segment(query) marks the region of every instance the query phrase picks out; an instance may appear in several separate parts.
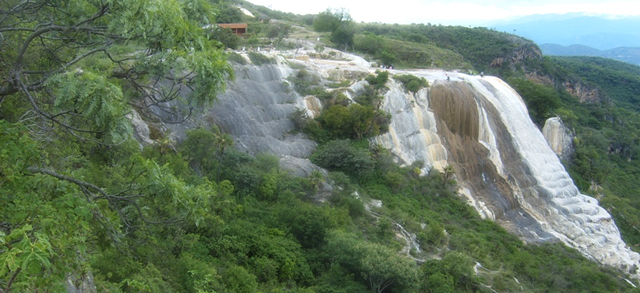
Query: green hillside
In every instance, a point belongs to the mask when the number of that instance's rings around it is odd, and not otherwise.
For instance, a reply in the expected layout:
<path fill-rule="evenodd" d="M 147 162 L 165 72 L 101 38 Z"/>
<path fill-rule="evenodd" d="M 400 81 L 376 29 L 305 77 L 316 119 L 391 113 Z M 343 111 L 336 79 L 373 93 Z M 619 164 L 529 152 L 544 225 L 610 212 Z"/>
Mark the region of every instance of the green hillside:
<path fill-rule="evenodd" d="M 233 138 L 215 128 L 194 128 L 180 144 L 169 139 L 169 134 L 152 126 L 150 136 L 154 143 L 143 148 L 133 138 L 128 113 L 135 108 L 147 122 L 177 123 L 176 119 L 213 104 L 227 79 L 234 76 L 224 47 L 268 45 L 296 48 L 292 33 L 367 54 L 374 60 L 405 67 L 439 67 L 499 74 L 510 80 L 530 104 L 547 103 L 534 112 L 536 122 L 559 113 L 577 132 L 577 154 L 568 162 L 576 181 L 586 193 L 591 181 L 601 185 L 602 203 L 614 214 L 630 246 L 640 244 L 637 177 L 638 116 L 634 93 L 639 78 L 633 69 L 590 59 L 591 69 L 581 73 L 582 59 L 542 59 L 532 42 L 482 28 L 357 24 L 345 17 L 328 31 L 312 32 L 318 15 L 300 16 L 279 12 L 242 2 L 257 18 L 249 18 L 236 10 L 234 1 L 178 0 L 56 1 L 4 1 L 0 13 L 0 292 L 66 292 L 69 281 L 79 287 L 91 274 L 98 292 L 575 292 L 637 292 L 618 271 L 601 266 L 559 243 L 526 244 L 493 222 L 483 219 L 456 195 L 452 169 L 420 175 L 420 166 L 397 167 L 388 151 L 368 144 L 367 138 L 386 131 L 387 117 L 375 107 L 388 76 L 381 74 L 366 77 L 372 88 L 349 107 L 336 101 L 317 121 L 303 121 L 300 128 L 321 144 L 310 160 L 327 169 L 334 189 L 328 194 L 321 194 L 323 175 L 318 172 L 307 178 L 294 177 L 279 167 L 278 158 L 268 155 L 250 156 L 233 149 Z M 524 79 L 532 68 L 561 82 L 560 69 L 601 89 L 610 98 L 595 104 L 582 104 L 555 85 L 543 86 Z M 242 39 L 223 31 L 202 29 L 217 20 L 228 22 L 247 21 L 252 32 Z M 185 108 L 163 107 L 159 113 L 150 110 L 161 103 L 179 100 L 177 89 L 191 89 Z M 399 226 L 416 235 L 421 250 L 411 249 L 408 256 L 397 253 L 406 247 L 406 236 L 398 237 Z M 412 89 L 426 85 L 421 81 L 404 77 Z M 615 86 L 607 82 L 604 74 L 617 71 Z M 383 42 L 379 49 L 366 49 L 365 42 Z M 370 198 L 383 200 L 382 208 L 371 204 Z M 320 123 L 323 119 L 345 123 Z M 587 73 L 597 68 L 602 75 Z"/>

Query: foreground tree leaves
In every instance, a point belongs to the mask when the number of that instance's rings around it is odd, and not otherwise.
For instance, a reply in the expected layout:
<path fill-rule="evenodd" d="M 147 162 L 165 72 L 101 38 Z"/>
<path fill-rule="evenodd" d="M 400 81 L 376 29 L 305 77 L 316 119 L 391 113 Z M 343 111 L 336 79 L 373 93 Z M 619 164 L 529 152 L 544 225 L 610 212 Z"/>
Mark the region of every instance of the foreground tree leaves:
<path fill-rule="evenodd" d="M 146 117 L 175 122 L 185 119 L 194 109 L 210 104 L 224 87 L 225 79 L 233 74 L 223 55 L 221 43 L 208 38 L 201 27 L 214 23 L 213 7 L 205 1 L 189 0 L 117 1 L 75 0 L 62 3 L 49 0 L 31 1 L 7 1 L 0 13 L 0 32 L 2 36 L 0 59 L 0 101 L 15 99 L 29 106 L 34 115 L 51 123 L 50 129 L 61 128 L 81 138 L 107 143 L 119 142 L 126 131 L 120 121 L 134 107 Z M 16 117 L 22 117 L 24 113 L 15 113 Z M 181 91 L 190 93 L 185 96 Z"/>
<path fill-rule="evenodd" d="M 52 291 L 61 291 L 68 275 L 88 270 L 88 256 L 95 253 L 97 249 L 115 249 L 126 254 L 140 242 L 157 241 L 151 230 L 155 227 L 183 226 L 203 229 L 222 224 L 222 220 L 216 215 L 221 196 L 227 196 L 234 188 L 227 180 L 219 184 L 203 179 L 197 184 L 188 184 L 174 175 L 168 165 L 160 166 L 154 161 L 142 157 L 135 141 L 129 141 L 107 152 L 119 155 L 105 162 L 94 158 L 90 161 L 71 161 L 69 166 L 59 162 L 58 154 L 47 152 L 42 145 L 32 140 L 25 128 L 0 120 L 0 214 L 0 279 L 10 280 L 0 284 L 5 292 L 10 292 L 13 287 L 16 292 L 33 291 L 39 288 L 59 288 Z M 58 163 L 50 165 L 44 158 L 54 159 Z M 126 286 L 137 288 L 133 279 Z M 66 155 L 73 154 L 72 148 L 64 151 Z M 52 170 L 53 166 L 64 171 Z"/>

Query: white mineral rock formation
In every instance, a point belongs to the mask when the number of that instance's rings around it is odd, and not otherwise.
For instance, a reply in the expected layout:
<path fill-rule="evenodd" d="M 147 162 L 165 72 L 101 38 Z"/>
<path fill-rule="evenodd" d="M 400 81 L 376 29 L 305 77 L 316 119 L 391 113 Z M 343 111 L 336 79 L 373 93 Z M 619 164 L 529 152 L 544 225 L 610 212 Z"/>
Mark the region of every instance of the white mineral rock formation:
<path fill-rule="evenodd" d="M 560 117 L 553 117 L 548 119 L 547 119 L 542 130 L 544 136 L 549 145 L 554 152 L 562 159 L 568 159 L 573 152 L 573 136 L 571 132 L 564 124 Z"/>
<path fill-rule="evenodd" d="M 581 194 L 540 131 L 530 119 L 524 102 L 514 90 L 499 78 L 473 76 L 440 70 L 388 70 L 392 74 L 410 74 L 426 78 L 431 86 L 414 94 L 404 90 L 400 83 L 390 79 L 382 108 L 393 116 L 388 132 L 372 140 L 390 149 L 400 163 L 408 165 L 418 161 L 424 162 L 424 174 L 433 168 L 440 169 L 448 165 L 454 167 L 461 192 L 483 217 L 492 219 L 527 242 L 561 241 L 600 263 L 628 270 L 638 267 L 640 255 L 630 250 L 621 239 L 619 231 L 611 217 L 594 198 Z M 297 61 L 292 57 L 312 52 L 302 49 L 295 52 L 270 52 L 273 56 L 286 55 L 292 59 L 278 58 L 278 64 L 262 65 L 237 65 L 236 70 L 237 79 L 219 99 L 219 103 L 200 119 L 212 121 L 233 136 L 237 147 L 250 153 L 270 152 L 285 158 L 291 157 L 306 158 L 313 150 L 315 143 L 299 135 L 291 134 L 294 125 L 288 119 L 296 109 L 303 109 L 310 115 L 317 115 L 321 105 L 318 100 L 295 93 L 286 78 L 296 71 L 286 63 L 296 63 L 295 68 L 305 67 L 307 71 L 324 79 L 366 75 L 376 71 L 363 58 L 340 52 L 340 60 L 327 60 L 312 58 Z M 341 90 L 351 98 L 363 87 L 362 81 Z M 635 271 L 632 276 L 640 277 Z"/>

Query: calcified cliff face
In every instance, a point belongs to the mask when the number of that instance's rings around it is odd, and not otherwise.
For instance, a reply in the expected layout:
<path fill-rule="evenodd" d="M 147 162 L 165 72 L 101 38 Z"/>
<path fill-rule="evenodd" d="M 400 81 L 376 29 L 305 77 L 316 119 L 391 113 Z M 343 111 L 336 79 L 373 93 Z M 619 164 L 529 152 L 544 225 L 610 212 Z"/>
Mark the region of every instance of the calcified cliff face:
<path fill-rule="evenodd" d="M 280 157 L 280 166 L 299 176 L 308 176 L 315 170 L 325 172 L 320 168 L 314 165 L 307 159 L 315 149 L 317 143 L 308 139 L 302 134 L 294 133 L 294 125 L 290 118 L 297 109 L 312 109 L 318 102 L 311 97 L 304 98 L 297 94 L 287 79 L 295 70 L 290 67 L 288 62 L 281 55 L 272 55 L 274 63 L 259 66 L 250 64 L 244 65 L 234 64 L 235 79 L 228 82 L 226 91 L 222 94 L 218 95 L 217 100 L 211 108 L 181 124 L 167 124 L 162 127 L 168 129 L 172 139 L 178 141 L 186 138 L 186 130 L 201 127 L 209 127 L 214 125 L 234 137 L 234 146 L 241 151 L 254 155 L 261 153 L 269 153 Z M 244 57 L 250 62 L 245 53 Z M 315 110 L 320 112 L 320 107 Z"/>
<path fill-rule="evenodd" d="M 392 86 L 385 103 L 385 110 L 394 114 L 389 133 L 378 137 L 376 141 L 390 148 L 406 165 L 417 159 L 426 159 L 427 164 L 437 168 L 443 165 L 443 159 L 455 169 L 462 193 L 483 217 L 491 218 L 513 233 L 530 242 L 559 240 L 581 251 L 584 255 L 605 264 L 627 269 L 638 267 L 640 256 L 626 247 L 612 218 L 598 203 L 595 199 L 580 193 L 539 130 L 530 119 L 525 104 L 513 89 L 501 80 L 493 77 L 482 78 L 454 73 L 452 81 L 440 80 L 434 72 L 422 71 L 413 74 L 426 77 L 432 81 L 433 86 L 414 95 L 398 93 L 399 87 Z M 447 150 L 445 154 L 431 150 L 443 148 Z"/>
<path fill-rule="evenodd" d="M 610 216 L 593 198 L 580 194 L 578 190 L 542 134 L 530 119 L 525 104 L 515 91 L 501 80 L 493 77 L 478 77 L 449 72 L 449 82 L 443 70 L 396 71 L 391 69 L 391 74 L 413 74 L 427 79 L 432 86 L 415 94 L 406 92 L 399 83 L 390 78 L 383 107 L 392 117 L 389 132 L 372 140 L 390 149 L 401 164 L 423 161 L 425 173 L 433 168 L 440 169 L 448 165 L 453 166 L 460 186 L 460 193 L 484 217 L 494 220 L 527 242 L 561 241 L 600 263 L 626 269 L 639 265 L 640 255 L 629 250 L 621 239 L 618 230 Z M 269 152 L 280 156 L 283 165 L 301 175 L 308 175 L 315 167 L 306 159 L 315 147 L 315 143 L 298 134 L 290 134 L 294 126 L 289 119 L 296 108 L 305 110 L 311 116 L 318 115 L 322 104 L 314 97 L 303 97 L 294 92 L 286 78 L 295 72 L 288 64 L 294 63 L 325 80 L 337 80 L 364 76 L 375 71 L 361 58 L 344 54 L 341 61 L 306 58 L 303 62 L 279 57 L 277 64 L 259 66 L 249 65 L 236 66 L 236 82 L 229 83 L 227 92 L 220 97 L 217 105 L 193 121 L 189 127 L 205 123 L 213 123 L 234 136 L 236 147 L 250 153 Z M 362 89 L 362 81 L 340 90 L 353 96 Z M 183 129 L 175 126 L 173 134 L 179 136 Z"/>

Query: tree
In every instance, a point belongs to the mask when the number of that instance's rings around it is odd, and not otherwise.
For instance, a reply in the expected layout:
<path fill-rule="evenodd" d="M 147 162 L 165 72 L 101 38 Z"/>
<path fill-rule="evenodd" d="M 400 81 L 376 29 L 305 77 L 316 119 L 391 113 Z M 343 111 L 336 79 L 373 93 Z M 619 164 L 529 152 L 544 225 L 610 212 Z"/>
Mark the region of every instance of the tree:
<path fill-rule="evenodd" d="M 310 158 L 314 163 L 322 167 L 351 174 L 357 174 L 361 176 L 366 176 L 372 173 L 375 166 L 375 162 L 372 158 L 368 151 L 357 148 L 351 145 L 349 140 L 333 140 L 318 148 Z"/>
<path fill-rule="evenodd" d="M 1 44 L 0 103 L 7 99 L 18 99 L 30 108 L 26 116 L 48 121 L 51 128 L 61 128 L 79 137 L 105 142 L 119 141 L 126 130 L 123 117 L 133 107 L 145 116 L 176 122 L 189 115 L 192 110 L 212 102 L 216 94 L 223 89 L 225 78 L 232 73 L 218 42 L 207 39 L 201 28 L 214 20 L 212 6 L 205 1 L 198 0 L 142 1 L 111 0 L 107 1 L 79 0 L 60 3 L 50 0 L 12 1 L 1 11 L 0 30 L 3 40 Z M 181 95 L 187 88 L 191 92 L 186 98 Z M 182 106 L 177 106 L 176 101 L 182 102 Z"/>
<path fill-rule="evenodd" d="M 353 45 L 353 40 L 355 33 L 355 31 L 352 18 L 346 9 L 342 8 L 333 10 L 329 9 L 320 13 L 314 18 L 313 25 L 314 30 L 320 32 L 332 32 L 330 40 L 340 46 L 344 46 L 346 51 L 348 47 Z"/>
<path fill-rule="evenodd" d="M 385 50 L 380 55 L 380 59 L 383 65 L 391 66 L 396 60 L 396 56 L 392 53 Z"/>
<path fill-rule="evenodd" d="M 396 286 L 404 288 L 409 288 L 416 287 L 418 279 L 418 270 L 414 261 L 400 255 L 391 249 L 380 244 L 363 242 L 359 248 L 363 250 L 361 262 L 362 270 L 361 274 L 368 280 L 370 288 L 376 293 L 380 293 L 392 286 Z"/>
<path fill-rule="evenodd" d="M 188 116 L 192 110 L 212 103 L 231 72 L 218 42 L 207 38 L 201 29 L 214 21 L 212 5 L 200 0 L 78 0 L 66 1 L 38 0 L 22 1 L 3 1 L 0 13 L 0 104 L 6 114 L 0 122 L 0 185 L 0 214 L 5 215 L 0 222 L 0 279 L 12 281 L 0 285 L 3 292 L 18 291 L 63 290 L 64 278 L 71 270 L 83 271 L 86 265 L 85 255 L 99 247 L 127 247 L 126 238 L 151 225 L 165 225 L 185 221 L 196 226 L 213 222 L 212 201 L 216 196 L 216 184 L 203 180 L 197 185 L 189 185 L 174 176 L 169 169 L 141 156 L 137 142 L 130 140 L 130 122 L 125 116 L 135 109 L 148 118 L 176 122 Z"/>
<path fill-rule="evenodd" d="M 219 41 L 227 47 L 233 49 L 237 49 L 240 42 L 240 37 L 234 33 L 231 29 L 218 27 L 217 26 L 212 28 L 210 32 L 210 37 Z"/>
<path fill-rule="evenodd" d="M 242 22 L 243 18 L 243 14 L 240 9 L 229 4 L 224 2 L 218 4 L 218 8 L 219 12 L 217 15 L 217 23 L 235 23 Z"/>
<path fill-rule="evenodd" d="M 340 46 L 344 46 L 344 51 L 353 46 L 353 42 L 355 33 L 355 29 L 352 22 L 343 22 L 333 31 L 330 40 L 334 43 Z"/>
<path fill-rule="evenodd" d="M 423 273 L 423 289 L 428 292 L 472 292 L 477 290 L 478 280 L 473 270 L 473 260 L 468 256 L 458 252 L 448 252 L 441 261 L 434 260 L 430 260 L 422 267 Z"/>
<path fill-rule="evenodd" d="M 551 117 L 551 111 L 559 107 L 560 105 L 560 99 L 556 90 L 551 87 L 540 85 L 528 80 L 518 79 L 514 79 L 509 81 L 510 83 L 522 97 L 525 101 L 531 117 L 537 124 L 542 125 L 547 118 Z"/>
<path fill-rule="evenodd" d="M 187 132 L 187 138 L 180 146 L 181 152 L 186 155 L 192 169 L 199 175 L 210 175 L 210 178 L 220 182 L 220 171 L 223 164 L 222 161 L 228 147 L 233 146 L 233 140 L 230 135 L 222 133 L 215 125 L 211 130 L 200 128 L 192 130 Z"/>
<path fill-rule="evenodd" d="M 415 289 L 418 282 L 419 271 L 414 261 L 399 254 L 392 249 L 380 244 L 365 241 L 356 238 L 351 234 L 334 231 L 328 237 L 328 243 L 325 249 L 330 258 L 332 263 L 339 265 L 353 273 L 360 275 L 368 284 L 370 289 L 377 293 L 383 292 L 387 288 L 395 287 L 401 291 L 404 289 Z"/>
<path fill-rule="evenodd" d="M 313 20 L 313 30 L 320 32 L 333 32 L 339 25 L 341 20 L 340 20 L 339 16 L 334 13 L 331 9 L 327 9 L 327 10 L 318 14 Z"/>
<path fill-rule="evenodd" d="M 385 40 L 380 36 L 378 36 L 369 32 L 365 32 L 363 36 L 358 37 L 355 42 L 355 46 L 356 50 L 371 54 L 376 55 L 384 49 L 385 45 Z"/>
<path fill-rule="evenodd" d="M 282 41 L 282 39 L 286 38 L 290 35 L 292 28 L 291 30 L 291 25 L 285 23 L 279 22 L 274 22 L 276 23 L 269 24 L 269 27 L 267 31 L 267 37 L 270 39 L 276 39 L 277 44 L 278 43 Z"/>

